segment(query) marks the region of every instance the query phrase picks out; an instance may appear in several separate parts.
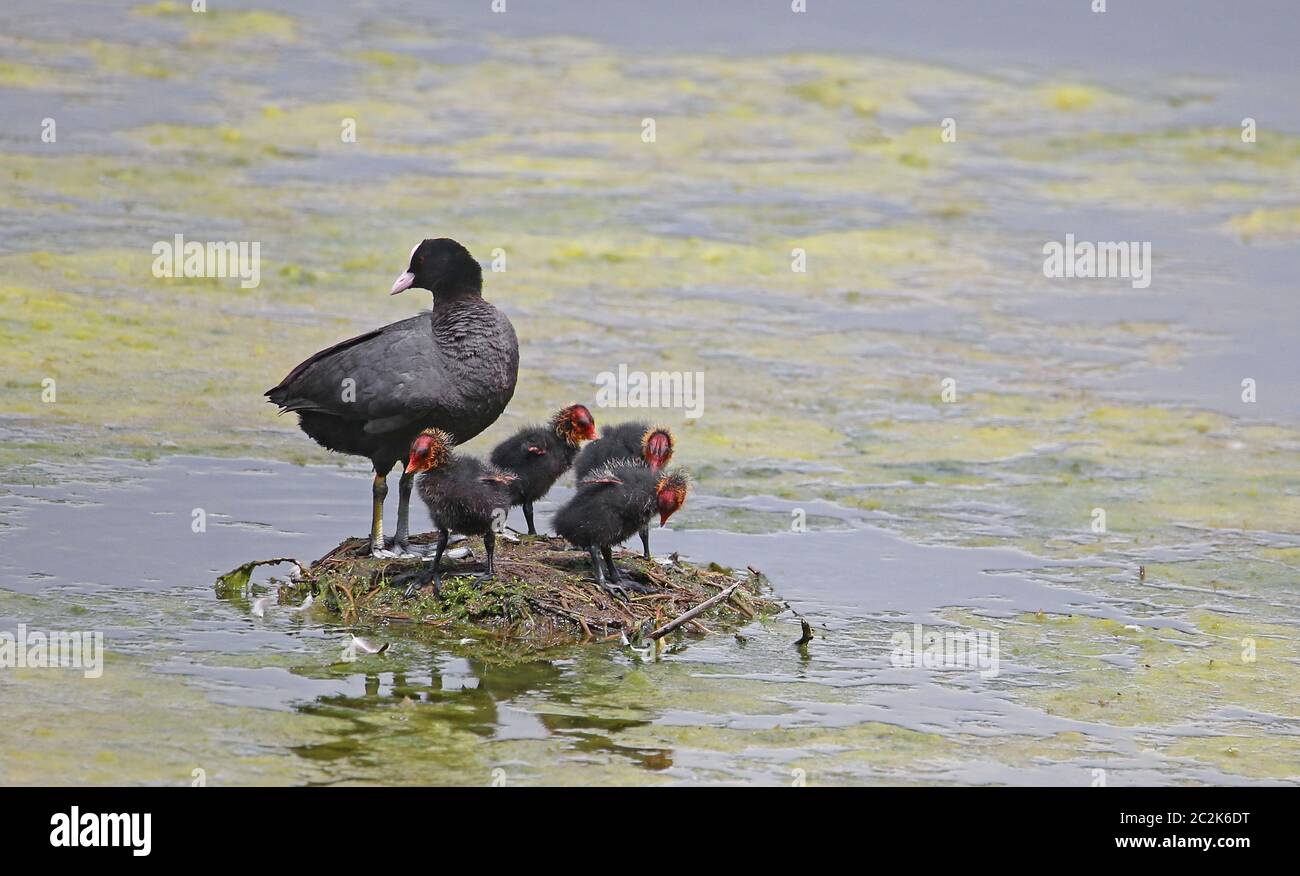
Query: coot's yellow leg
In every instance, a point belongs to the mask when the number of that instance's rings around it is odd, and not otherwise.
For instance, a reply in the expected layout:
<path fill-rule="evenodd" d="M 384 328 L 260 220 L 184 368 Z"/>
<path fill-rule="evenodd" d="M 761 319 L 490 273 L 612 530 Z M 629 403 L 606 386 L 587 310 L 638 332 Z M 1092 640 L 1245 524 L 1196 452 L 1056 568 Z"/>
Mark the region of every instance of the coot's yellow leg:
<path fill-rule="evenodd" d="M 373 555 L 377 556 L 384 551 L 384 543 L 382 517 L 384 500 L 388 490 L 386 478 L 383 474 L 375 473 L 372 488 L 372 498 L 371 551 Z"/>

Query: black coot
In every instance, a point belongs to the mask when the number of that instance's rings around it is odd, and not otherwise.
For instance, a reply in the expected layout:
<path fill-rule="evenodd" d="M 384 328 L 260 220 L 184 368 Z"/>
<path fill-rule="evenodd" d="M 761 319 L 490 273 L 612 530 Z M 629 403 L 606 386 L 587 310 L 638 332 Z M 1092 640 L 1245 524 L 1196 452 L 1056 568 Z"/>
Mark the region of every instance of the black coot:
<path fill-rule="evenodd" d="M 511 505 L 522 505 L 530 536 L 536 534 L 533 513 L 533 503 L 543 498 L 554 484 L 572 465 L 584 440 L 591 440 L 596 437 L 594 420 L 588 408 L 578 403 L 559 410 L 548 424 L 525 427 L 493 449 L 490 458 L 492 464 L 515 475 Z"/>
<path fill-rule="evenodd" d="M 643 422 L 629 422 L 602 429 L 601 437 L 584 448 L 574 463 L 575 476 L 580 480 L 591 472 L 612 462 L 631 461 L 647 466 L 653 471 L 661 470 L 671 459 L 675 448 L 675 439 L 667 427 L 650 425 Z M 640 530 L 644 558 L 650 559 L 649 530 L 647 525 Z"/>
<path fill-rule="evenodd" d="M 680 469 L 669 471 L 652 471 L 648 466 L 618 460 L 579 479 L 577 493 L 555 514 L 554 523 L 557 532 L 576 546 L 589 551 L 597 583 L 611 591 L 626 596 L 626 588 L 645 593 L 649 588 L 621 576 L 613 561 L 611 548 L 647 526 L 655 513 L 659 514 L 661 527 L 684 503 L 689 487 L 688 475 Z M 603 556 L 609 582 L 602 573 L 601 560 Z"/>
<path fill-rule="evenodd" d="M 405 473 L 409 476 L 419 474 L 416 489 L 428 508 L 438 535 L 431 574 L 422 574 L 411 580 L 406 592 L 409 597 L 421 583 L 432 581 L 436 592 L 440 587 L 440 562 L 451 532 L 482 536 L 485 548 L 486 568 L 480 579 L 490 579 L 494 574 L 495 532 L 504 525 L 510 502 L 514 476 L 470 456 L 460 456 L 453 452 L 454 441 L 449 433 L 436 429 L 426 429 L 413 441 Z"/>
<path fill-rule="evenodd" d="M 425 240 L 413 249 L 407 271 L 393 284 L 392 295 L 414 287 L 432 291 L 434 310 L 360 335 L 317 353 L 293 369 L 280 384 L 265 394 L 285 412 L 298 412 L 301 430 L 329 450 L 367 457 L 373 464 L 371 547 L 377 556 L 416 556 L 407 543 L 412 475 L 403 475 L 399 483 L 398 520 L 393 554 L 384 550 L 382 512 L 389 470 L 407 453 L 413 439 L 425 428 L 436 427 L 449 433 L 458 444 L 473 438 L 496 420 L 513 396 L 518 370 L 518 342 L 509 318 L 482 298 L 482 268 L 461 244 L 447 238 Z"/>

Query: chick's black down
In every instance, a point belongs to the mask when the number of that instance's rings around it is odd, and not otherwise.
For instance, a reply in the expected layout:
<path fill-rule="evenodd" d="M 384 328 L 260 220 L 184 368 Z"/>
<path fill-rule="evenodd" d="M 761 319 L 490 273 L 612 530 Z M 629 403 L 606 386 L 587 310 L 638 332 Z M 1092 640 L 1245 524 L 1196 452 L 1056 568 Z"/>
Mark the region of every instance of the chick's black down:
<path fill-rule="evenodd" d="M 589 473 L 619 460 L 630 460 L 643 461 L 642 439 L 651 426 L 643 422 L 627 422 L 616 426 L 602 427 L 600 438 L 587 444 L 578 455 L 573 465 L 576 477 L 582 479 Z"/>
<path fill-rule="evenodd" d="M 656 483 L 659 477 L 644 465 L 616 463 L 587 475 L 594 480 L 580 480 L 576 494 L 555 514 L 553 523 L 557 532 L 576 546 L 583 548 L 612 546 L 621 543 L 647 525 L 657 509 Z"/>
<path fill-rule="evenodd" d="M 471 456 L 457 456 L 446 464 L 422 474 L 417 481 L 416 490 L 428 508 L 435 527 L 468 535 L 484 535 L 493 529 L 494 513 L 504 515 L 510 506 L 511 492 L 508 474 Z"/>
<path fill-rule="evenodd" d="M 525 427 L 493 449 L 490 458 L 492 464 L 515 475 L 516 479 L 512 485 L 512 504 L 517 505 L 526 502 L 534 502 L 544 497 L 555 483 L 572 465 L 579 452 L 579 448 L 571 444 L 557 433 L 554 427 L 547 425 Z M 542 453 L 535 453 L 529 448 L 538 448 Z"/>

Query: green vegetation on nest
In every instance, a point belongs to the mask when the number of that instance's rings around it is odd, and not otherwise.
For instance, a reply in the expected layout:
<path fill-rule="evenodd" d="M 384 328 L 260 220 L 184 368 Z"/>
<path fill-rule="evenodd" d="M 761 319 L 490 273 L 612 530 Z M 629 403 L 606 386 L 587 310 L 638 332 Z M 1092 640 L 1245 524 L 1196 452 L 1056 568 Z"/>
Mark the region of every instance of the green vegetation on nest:
<path fill-rule="evenodd" d="M 650 593 L 616 597 L 592 580 L 586 553 L 570 548 L 563 539 L 524 535 L 517 541 L 499 541 L 494 579 L 482 581 L 464 564 L 446 563 L 440 588 L 427 583 L 409 600 L 397 578 L 429 568 L 423 560 L 373 560 L 366 539 L 349 539 L 309 566 L 297 580 L 283 583 L 277 592 L 281 603 L 301 604 L 310 596 L 347 623 L 395 622 L 446 627 L 451 632 L 487 633 L 496 645 L 508 645 L 516 655 L 584 641 L 617 639 L 622 634 L 635 641 L 737 583 L 741 585 L 720 605 L 684 625 L 680 630 L 707 633 L 782 612 L 786 607 L 769 593 L 764 580 L 755 573 L 692 565 L 679 561 L 663 564 L 618 550 L 615 560 L 633 580 L 652 589 Z M 218 578 L 217 594 L 229 598 L 244 598 L 253 562 Z M 430 545 L 433 534 L 412 537 L 412 544 Z"/>

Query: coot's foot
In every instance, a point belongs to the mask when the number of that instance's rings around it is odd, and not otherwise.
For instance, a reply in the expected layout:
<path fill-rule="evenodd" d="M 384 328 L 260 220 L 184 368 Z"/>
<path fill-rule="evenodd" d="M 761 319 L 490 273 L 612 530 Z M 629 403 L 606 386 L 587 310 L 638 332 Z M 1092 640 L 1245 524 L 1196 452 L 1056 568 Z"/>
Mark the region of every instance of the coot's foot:
<path fill-rule="evenodd" d="M 643 584 L 633 579 L 630 572 L 626 569 L 618 566 L 614 566 L 617 576 L 615 580 L 629 589 L 641 594 L 657 592 L 657 588 L 649 585 Z"/>
<path fill-rule="evenodd" d="M 415 596 L 420 588 L 426 583 L 431 583 L 433 587 L 434 596 L 440 596 L 441 586 L 441 579 L 440 575 L 435 575 L 430 579 L 423 584 L 420 580 L 412 580 L 408 585 L 403 594 L 403 599 L 409 599 Z"/>
<path fill-rule="evenodd" d="M 394 539 L 387 539 L 383 548 L 375 549 L 372 545 L 371 556 L 376 559 L 423 559 L 425 554 L 422 548 L 404 541 L 399 542 Z"/>
<path fill-rule="evenodd" d="M 422 564 L 416 568 L 398 575 L 388 581 L 388 585 L 396 588 L 403 587 L 403 598 L 408 599 L 416 595 L 419 590 L 427 584 L 433 585 L 435 595 L 439 595 L 441 588 L 441 576 L 439 570 L 428 568 Z"/>
<path fill-rule="evenodd" d="M 629 601 L 630 597 L 626 589 L 620 583 L 611 581 L 604 579 L 598 579 L 596 583 L 612 596 L 616 598 L 620 598 L 624 601 Z"/>
<path fill-rule="evenodd" d="M 426 555 L 425 549 L 421 546 L 417 545 L 413 545 L 405 541 L 394 543 L 391 548 L 401 559 L 423 559 Z"/>
<path fill-rule="evenodd" d="M 433 588 L 433 592 L 435 596 L 440 596 L 441 590 L 441 575 L 437 573 L 430 574 L 418 575 L 413 576 L 403 593 L 403 599 L 409 599 L 414 597 L 421 588 L 426 584 L 432 584 Z"/>
<path fill-rule="evenodd" d="M 614 562 L 611 548 L 607 546 L 601 549 L 608 580 L 613 584 L 627 590 L 631 590 L 640 594 L 654 592 L 651 588 L 632 579 L 625 570 L 620 569 Z"/>
<path fill-rule="evenodd" d="M 624 575 L 616 581 L 607 578 L 597 580 L 598 584 L 609 593 L 617 598 L 621 598 L 625 601 L 629 601 L 631 597 L 629 591 L 636 594 L 645 594 L 655 592 L 650 588 Z"/>
<path fill-rule="evenodd" d="M 655 588 L 635 580 L 625 573 L 619 577 L 618 583 L 625 588 L 639 594 L 647 594 L 656 592 Z"/>

